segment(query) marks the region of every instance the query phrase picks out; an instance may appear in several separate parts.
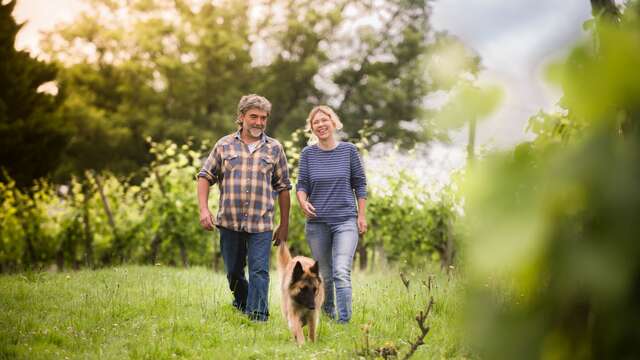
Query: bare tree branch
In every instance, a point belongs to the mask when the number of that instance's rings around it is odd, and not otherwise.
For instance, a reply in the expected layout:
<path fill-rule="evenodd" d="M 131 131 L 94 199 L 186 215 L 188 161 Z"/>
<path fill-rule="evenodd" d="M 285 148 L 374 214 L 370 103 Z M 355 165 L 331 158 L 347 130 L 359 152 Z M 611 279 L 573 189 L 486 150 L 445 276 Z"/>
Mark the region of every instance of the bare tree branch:
<path fill-rule="evenodd" d="M 425 322 L 430 313 L 434 303 L 433 297 L 431 297 L 427 306 L 426 312 L 420 311 L 418 315 L 416 316 L 416 320 L 421 331 L 421 333 L 418 337 L 414 342 L 409 341 L 411 348 L 407 354 L 402 358 L 406 360 L 414 354 L 418 347 L 424 344 L 424 339 L 430 330 L 429 326 L 425 325 Z"/>

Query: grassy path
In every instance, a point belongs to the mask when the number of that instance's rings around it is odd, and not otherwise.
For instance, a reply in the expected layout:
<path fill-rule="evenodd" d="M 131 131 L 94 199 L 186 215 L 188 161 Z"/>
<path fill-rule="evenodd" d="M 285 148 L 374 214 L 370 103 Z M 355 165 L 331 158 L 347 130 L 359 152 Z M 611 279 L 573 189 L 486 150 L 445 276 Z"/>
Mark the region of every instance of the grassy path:
<path fill-rule="evenodd" d="M 420 333 L 414 319 L 418 310 L 424 310 L 430 293 L 437 302 L 427 322 L 432 328 L 424 343 L 412 358 L 458 358 L 464 355 L 453 319 L 459 307 L 458 283 L 435 270 L 432 290 L 427 289 L 428 272 L 409 274 L 410 288 L 406 289 L 395 271 L 380 273 L 354 273 L 354 315 L 351 324 L 339 325 L 325 318 L 321 320 L 318 343 L 298 348 L 293 342 L 280 313 L 277 273 L 272 272 L 270 296 L 271 319 L 266 323 L 252 323 L 232 308 L 224 275 L 201 268 L 182 269 L 163 267 L 131 267 L 63 273 L 37 273 L 0 276 L 0 359 L 60 359 L 89 358 L 112 359 L 161 359 L 182 358 L 205 359 L 270 359 L 289 358 L 310 359 L 359 358 L 358 350 L 364 347 L 365 328 L 368 328 L 369 347 L 371 351 L 384 345 L 393 346 L 403 355 L 411 346 L 406 341 L 415 339 Z"/>

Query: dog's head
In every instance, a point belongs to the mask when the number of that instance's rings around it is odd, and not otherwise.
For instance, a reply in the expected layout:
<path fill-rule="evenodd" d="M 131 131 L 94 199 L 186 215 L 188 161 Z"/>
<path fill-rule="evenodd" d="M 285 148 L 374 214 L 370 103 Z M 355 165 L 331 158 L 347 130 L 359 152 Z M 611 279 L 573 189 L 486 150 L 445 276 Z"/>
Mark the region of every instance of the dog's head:
<path fill-rule="evenodd" d="M 289 288 L 291 296 L 295 302 L 311 310 L 314 310 L 316 305 L 315 300 L 319 292 L 322 285 L 322 281 L 319 273 L 318 262 L 316 261 L 314 265 L 305 270 L 300 262 L 297 261 L 294 267 Z"/>

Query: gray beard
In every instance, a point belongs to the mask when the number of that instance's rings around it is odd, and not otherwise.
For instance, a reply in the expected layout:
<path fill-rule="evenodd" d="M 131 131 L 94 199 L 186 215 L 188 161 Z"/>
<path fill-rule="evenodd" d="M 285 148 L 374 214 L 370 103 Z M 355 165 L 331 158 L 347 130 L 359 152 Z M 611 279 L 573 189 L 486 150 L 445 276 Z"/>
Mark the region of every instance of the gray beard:
<path fill-rule="evenodd" d="M 251 128 L 250 127 L 249 132 L 253 137 L 258 138 L 262 135 L 263 131 L 262 129 Z"/>

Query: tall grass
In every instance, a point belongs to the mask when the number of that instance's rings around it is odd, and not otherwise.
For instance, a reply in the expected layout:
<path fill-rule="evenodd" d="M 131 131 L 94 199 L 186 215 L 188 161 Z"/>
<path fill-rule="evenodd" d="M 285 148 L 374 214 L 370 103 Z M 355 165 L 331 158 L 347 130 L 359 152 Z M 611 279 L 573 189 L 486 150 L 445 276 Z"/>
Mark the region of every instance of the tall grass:
<path fill-rule="evenodd" d="M 413 358 L 440 358 L 461 357 L 465 355 L 454 320 L 459 310 L 459 281 L 436 271 L 424 271 L 408 274 L 410 285 L 406 289 L 396 271 L 376 273 L 354 273 L 354 314 L 351 324 L 341 325 L 323 317 L 319 329 L 319 340 L 316 344 L 306 343 L 301 349 L 295 345 L 280 312 L 279 283 L 275 272 L 271 273 L 270 300 L 271 319 L 265 323 L 252 323 L 230 305 L 231 298 L 224 275 L 204 268 L 180 269 L 160 266 L 154 267 L 129 266 L 92 271 L 61 273 L 29 273 L 0 277 L 0 359 L 26 358 L 33 359 L 97 358 L 104 359 L 154 359 L 191 358 L 195 359 L 356 358 L 367 355 L 366 335 L 370 357 L 375 356 L 375 349 L 384 346 L 395 348 L 402 354 L 407 352 L 410 346 L 407 341 L 415 339 L 420 333 L 415 320 L 417 312 L 425 309 L 431 295 L 435 300 L 435 306 L 427 321 L 431 331 Z M 428 279 L 430 275 L 433 279 L 430 290 Z"/>

